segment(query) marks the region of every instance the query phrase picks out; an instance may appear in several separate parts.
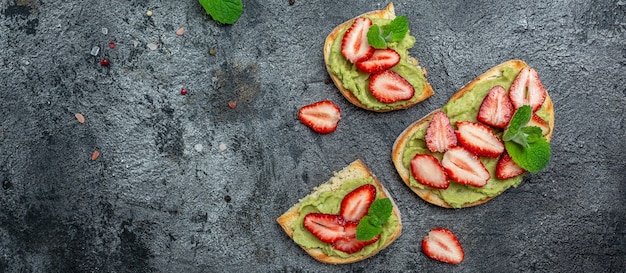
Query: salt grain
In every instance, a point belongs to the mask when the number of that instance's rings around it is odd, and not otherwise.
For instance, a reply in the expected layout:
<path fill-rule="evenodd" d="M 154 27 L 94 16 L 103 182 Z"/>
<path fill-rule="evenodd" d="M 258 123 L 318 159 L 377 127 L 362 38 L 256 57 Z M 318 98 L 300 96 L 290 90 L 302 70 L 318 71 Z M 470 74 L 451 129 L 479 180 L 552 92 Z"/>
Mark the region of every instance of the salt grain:
<path fill-rule="evenodd" d="M 176 31 L 176 35 L 181 36 L 185 33 L 185 29 L 181 27 L 182 28 L 180 28 Z"/>
<path fill-rule="evenodd" d="M 203 148 L 203 145 L 201 144 L 196 144 L 195 146 L 194 144 L 194 149 L 198 152 L 202 152 Z"/>
<path fill-rule="evenodd" d="M 150 10 L 149 9 L 146 13 L 147 16 L 150 17 L 153 15 L 153 12 Z"/>
<path fill-rule="evenodd" d="M 220 143 L 218 147 L 220 151 L 225 151 L 227 148 L 226 144 L 224 143 Z"/>
<path fill-rule="evenodd" d="M 158 45 L 154 43 L 149 43 L 148 45 L 147 43 L 147 48 L 151 50 L 156 50 L 158 47 Z"/>
<path fill-rule="evenodd" d="M 104 26 L 101 30 L 102 34 L 106 35 L 107 33 L 108 35 L 108 29 L 105 27 Z"/>
<path fill-rule="evenodd" d="M 100 48 L 98 46 L 94 46 L 91 50 L 90 54 L 93 56 L 97 56 L 99 52 Z"/>

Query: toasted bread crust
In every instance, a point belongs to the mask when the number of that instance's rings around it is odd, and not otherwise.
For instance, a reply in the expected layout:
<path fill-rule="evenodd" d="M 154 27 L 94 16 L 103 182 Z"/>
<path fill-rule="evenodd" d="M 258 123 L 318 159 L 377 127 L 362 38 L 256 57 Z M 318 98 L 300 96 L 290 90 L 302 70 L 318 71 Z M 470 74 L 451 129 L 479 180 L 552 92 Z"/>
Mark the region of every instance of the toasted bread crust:
<path fill-rule="evenodd" d="M 405 148 L 412 135 L 416 132 L 427 127 L 434 114 L 442 109 L 437 109 L 421 119 L 416 121 L 410 125 L 398 136 L 393 145 L 391 157 L 397 171 L 406 185 L 421 198 L 430 203 L 445 208 L 452 208 L 449 204 L 429 189 L 421 189 L 410 186 L 410 170 L 404 167 L 403 160 L 403 156 Z M 499 75 L 502 68 L 507 66 L 519 71 L 528 65 L 520 60 L 512 60 L 494 67 L 474 79 L 459 90 L 450 98 L 450 102 L 458 99 L 468 92 L 477 84 L 486 79 Z M 554 110 L 552 100 L 548 94 L 543 105 L 546 109 L 549 118 L 548 122 L 550 130 L 546 137 L 549 142 L 553 134 L 554 122 Z M 462 205 L 462 208 L 476 206 L 487 202 L 497 196 L 493 196 L 482 200 Z"/>
<path fill-rule="evenodd" d="M 362 103 L 360 101 L 351 91 L 344 87 L 342 81 L 333 73 L 329 63 L 329 59 L 332 48 L 334 42 L 340 34 L 342 30 L 351 25 L 356 18 L 366 15 L 377 18 L 391 19 L 395 18 L 395 12 L 393 4 L 390 2 L 384 9 L 368 12 L 347 21 L 336 27 L 326 38 L 323 49 L 325 62 L 327 71 L 334 83 L 341 93 L 348 101 L 357 106 L 364 109 L 377 112 L 387 112 L 395 110 L 404 109 L 408 108 L 428 98 L 434 94 L 434 92 L 428 81 L 424 81 L 424 89 L 422 93 L 415 102 L 398 105 L 397 107 L 384 109 L 373 109 L 368 107 Z M 417 59 L 409 56 L 408 62 L 421 69 L 426 77 L 426 70 L 420 67 Z"/>
<path fill-rule="evenodd" d="M 330 256 L 324 253 L 321 249 L 315 248 L 306 248 L 301 246 L 308 254 L 318 261 L 331 264 L 344 264 L 351 263 L 366 259 L 375 255 L 383 249 L 390 245 L 401 234 L 402 230 L 401 215 L 399 210 L 389 192 L 369 169 L 360 159 L 357 159 L 335 175 L 348 171 L 356 174 L 356 176 L 351 176 L 350 179 L 364 178 L 369 177 L 373 178 L 378 188 L 382 190 L 381 195 L 383 197 L 389 198 L 393 205 L 393 213 L 398 219 L 398 224 L 394 232 L 383 246 L 366 255 L 354 256 L 346 257 Z M 298 220 L 300 216 L 299 210 L 300 206 L 300 202 L 298 202 L 276 219 L 278 223 L 289 237 L 293 239 L 294 230 L 292 227 Z M 311 194 L 315 194 L 328 189 L 323 187 L 328 185 L 329 181 L 316 188 Z"/>

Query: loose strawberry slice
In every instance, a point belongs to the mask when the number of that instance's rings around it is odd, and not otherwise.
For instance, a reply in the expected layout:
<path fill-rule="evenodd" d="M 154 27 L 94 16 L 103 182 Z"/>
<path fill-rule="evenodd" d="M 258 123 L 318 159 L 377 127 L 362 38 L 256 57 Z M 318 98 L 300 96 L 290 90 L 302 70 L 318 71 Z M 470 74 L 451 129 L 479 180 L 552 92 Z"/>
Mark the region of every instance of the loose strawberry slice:
<path fill-rule="evenodd" d="M 379 240 L 380 234 L 370 240 L 366 241 L 361 241 L 356 238 L 356 228 L 358 224 L 354 222 L 346 222 L 345 229 L 345 237 L 341 238 L 334 243 L 332 245 L 334 249 L 351 254 L 355 253 L 359 251 L 364 247 L 373 243 Z"/>
<path fill-rule="evenodd" d="M 502 156 L 497 162 L 496 167 L 495 173 L 497 178 L 502 180 L 512 178 L 522 174 L 526 171 L 518 166 L 512 159 L 506 151 Z"/>
<path fill-rule="evenodd" d="M 549 132 L 550 131 L 549 124 L 535 113 L 533 113 L 532 117 L 527 126 L 536 126 L 542 129 L 542 135 L 546 136 Z"/>
<path fill-rule="evenodd" d="M 407 100 L 413 97 L 415 91 L 412 85 L 400 75 L 395 72 L 390 70 L 379 73 L 370 75 L 369 89 L 373 96 L 382 103 L 391 103 L 403 100 Z"/>
<path fill-rule="evenodd" d="M 451 125 L 448 116 L 443 112 L 436 112 L 433 117 L 429 124 L 425 137 L 426 144 L 428 148 L 431 152 L 444 152 L 453 147 L 457 145 L 457 138 Z"/>
<path fill-rule="evenodd" d="M 356 18 L 352 25 L 345 33 L 342 40 L 341 48 L 341 52 L 344 57 L 352 63 L 356 63 L 368 59 L 374 53 L 375 49 L 368 42 L 367 33 L 372 24 L 371 20 L 367 18 Z"/>
<path fill-rule="evenodd" d="M 450 230 L 443 228 L 434 228 L 424 238 L 422 241 L 422 251 L 430 258 L 439 261 L 452 264 L 460 264 L 464 258 L 464 252 L 458 239 Z"/>
<path fill-rule="evenodd" d="M 374 200 L 376 196 L 376 187 L 371 184 L 366 184 L 359 187 L 354 190 L 346 195 L 343 199 L 341 203 L 340 212 L 341 217 L 346 221 L 358 222 L 363 216 L 367 215 L 370 206 Z"/>
<path fill-rule="evenodd" d="M 421 184 L 431 187 L 439 189 L 447 189 L 450 183 L 444 169 L 439 160 L 435 157 L 431 155 L 427 154 L 416 154 L 410 163 L 412 173 L 415 179 Z"/>
<path fill-rule="evenodd" d="M 515 110 L 524 105 L 530 105 L 534 112 L 538 110 L 546 99 L 547 93 L 543 86 L 535 69 L 528 67 L 524 67 L 519 73 L 513 82 L 509 89 L 509 96 Z"/>
<path fill-rule="evenodd" d="M 306 229 L 323 242 L 328 243 L 333 243 L 344 237 L 345 237 L 345 230 L 344 226 L 345 222 L 339 215 L 335 215 L 319 213 L 310 213 L 305 216 L 303 220 L 303 224 Z"/>
<path fill-rule="evenodd" d="M 498 85 L 492 88 L 482 102 L 477 116 L 477 120 L 485 124 L 499 128 L 505 128 L 509 122 L 514 113 L 512 104 L 508 96 L 506 91 L 503 87 Z"/>
<path fill-rule="evenodd" d="M 466 121 L 456 122 L 457 128 L 456 135 L 459 143 L 469 151 L 478 156 L 483 156 L 493 158 L 498 157 L 504 150 L 504 144 L 493 132 L 490 128 L 482 124 Z"/>
<path fill-rule="evenodd" d="M 372 74 L 381 72 L 386 70 L 394 66 L 399 63 L 400 59 L 400 55 L 396 51 L 392 49 L 376 49 L 371 57 L 363 61 L 356 63 L 356 67 L 364 72 Z"/>
<path fill-rule="evenodd" d="M 324 134 L 334 132 L 341 117 L 340 114 L 340 109 L 332 101 L 324 100 L 300 108 L 298 114 L 300 121 L 316 132 Z"/>
<path fill-rule="evenodd" d="M 485 186 L 490 177 L 489 173 L 477 156 L 471 153 L 464 148 L 459 146 L 457 146 L 448 150 L 444 155 L 441 162 L 449 178 L 460 184 L 469 185 L 479 187 Z"/>

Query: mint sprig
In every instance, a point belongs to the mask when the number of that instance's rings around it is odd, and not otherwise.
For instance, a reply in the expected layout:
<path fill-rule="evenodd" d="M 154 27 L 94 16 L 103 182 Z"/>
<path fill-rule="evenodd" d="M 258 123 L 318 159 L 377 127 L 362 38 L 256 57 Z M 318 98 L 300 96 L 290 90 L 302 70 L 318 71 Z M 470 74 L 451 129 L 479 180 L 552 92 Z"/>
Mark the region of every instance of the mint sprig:
<path fill-rule="evenodd" d="M 521 107 L 516 111 L 502 137 L 506 150 L 514 162 L 522 168 L 530 172 L 536 172 L 545 168 L 550 160 L 551 154 L 551 148 L 549 143 L 546 138 L 542 136 L 542 132 L 540 128 L 536 126 L 526 126 L 531 119 L 532 111 L 531 107 L 526 105 Z"/>
<path fill-rule="evenodd" d="M 368 211 L 368 214 L 361 219 L 357 227 L 356 232 L 356 239 L 363 241 L 367 241 L 372 239 L 376 236 L 382 232 L 382 226 L 388 219 L 391 215 L 393 207 L 390 198 L 382 198 L 380 199 L 376 199 L 371 205 Z"/>
<path fill-rule="evenodd" d="M 221 23 L 226 24 L 234 24 L 239 18 L 243 11 L 243 5 L 242 0 L 199 0 L 199 2 L 208 14 L 215 20 Z"/>
<path fill-rule="evenodd" d="M 367 36 L 369 44 L 375 48 L 380 49 L 387 48 L 387 43 L 401 41 L 405 37 L 408 32 L 408 19 L 404 16 L 398 16 L 393 19 L 387 26 L 381 27 L 377 24 L 373 24 L 368 31 Z"/>

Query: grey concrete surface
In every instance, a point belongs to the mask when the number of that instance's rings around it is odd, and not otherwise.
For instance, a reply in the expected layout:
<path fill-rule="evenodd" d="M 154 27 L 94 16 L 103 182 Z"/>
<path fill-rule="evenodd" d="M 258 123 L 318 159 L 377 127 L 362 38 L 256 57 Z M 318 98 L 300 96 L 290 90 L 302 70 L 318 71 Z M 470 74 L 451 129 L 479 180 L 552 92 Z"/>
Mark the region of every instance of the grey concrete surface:
<path fill-rule="evenodd" d="M 565 0 L 553 1 L 395 1 L 397 15 L 406 15 L 417 41 L 411 52 L 429 72 L 429 80 L 437 94 L 409 110 L 381 114 L 364 111 L 349 104 L 329 81 L 321 56 L 324 38 L 336 25 L 359 14 L 384 7 L 388 1 L 358 1 L 300 0 L 244 1 L 244 13 L 236 24 L 227 27 L 209 19 L 197 1 L 116 0 L 96 1 L 0 0 L 0 233 L 0 272 L 623 272 L 626 267 L 626 137 L 624 120 L 626 99 L 626 2 Z M 510 59 L 522 59 L 537 69 L 555 103 L 556 119 L 552 160 L 545 171 L 527 176 L 521 185 L 484 205 L 470 209 L 446 210 L 424 203 L 402 183 L 390 160 L 391 144 L 407 125 L 444 104 L 454 91 L 490 67 Z M 356 158 L 361 158 L 388 187 L 403 213 L 404 232 L 396 242 L 373 258 L 349 265 L 331 266 L 313 260 L 284 234 L 274 220 L 296 201 Z M 430 260 L 421 251 L 420 240 L 430 229 L 440 226 L 450 228 L 457 234 L 467 254 L 464 263 L 454 266 Z M 324 98 L 339 104 L 343 117 L 336 132 L 328 135 L 315 134 L 296 119 L 297 108 Z M 82 112 L 86 123 L 78 123 L 73 114 Z M 97 58 L 89 54 L 93 46 L 101 47 Z M 99 65 L 100 57 L 110 60 L 109 68 Z M 94 149 L 101 153 L 95 161 L 90 160 Z M 186 30 L 182 37 L 175 33 L 181 26 Z M 237 102 L 233 110 L 227 102 Z"/>

